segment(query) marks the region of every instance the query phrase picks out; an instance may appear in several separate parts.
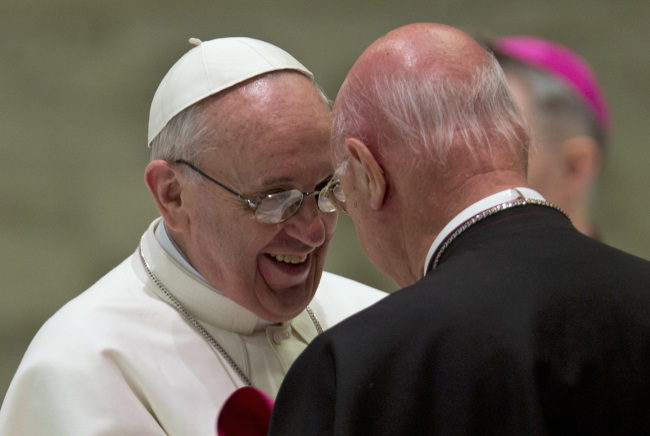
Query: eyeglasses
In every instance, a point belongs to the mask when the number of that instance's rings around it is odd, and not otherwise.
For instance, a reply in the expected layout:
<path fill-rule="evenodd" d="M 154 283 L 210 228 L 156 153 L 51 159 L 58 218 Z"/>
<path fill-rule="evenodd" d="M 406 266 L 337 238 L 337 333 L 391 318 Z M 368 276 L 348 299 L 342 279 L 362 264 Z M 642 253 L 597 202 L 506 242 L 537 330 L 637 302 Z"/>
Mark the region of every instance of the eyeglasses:
<path fill-rule="evenodd" d="M 342 214 L 349 215 L 347 208 L 346 199 L 345 194 L 342 188 L 338 175 L 335 173 L 325 187 L 321 190 L 319 198 L 325 197 L 332 206 Z"/>
<path fill-rule="evenodd" d="M 331 213 L 336 211 L 337 209 L 347 214 L 345 210 L 345 198 L 339 182 L 338 177 L 334 176 L 323 189 L 311 192 L 303 192 L 297 189 L 279 192 L 267 195 L 257 202 L 240 194 L 227 186 L 219 182 L 196 167 L 192 164 L 184 160 L 176 160 L 175 163 L 182 164 L 187 166 L 205 178 L 247 203 L 255 212 L 255 216 L 258 222 L 262 224 L 275 224 L 283 222 L 292 217 L 299 209 L 305 197 L 312 195 L 316 196 L 319 210 L 324 213 Z"/>

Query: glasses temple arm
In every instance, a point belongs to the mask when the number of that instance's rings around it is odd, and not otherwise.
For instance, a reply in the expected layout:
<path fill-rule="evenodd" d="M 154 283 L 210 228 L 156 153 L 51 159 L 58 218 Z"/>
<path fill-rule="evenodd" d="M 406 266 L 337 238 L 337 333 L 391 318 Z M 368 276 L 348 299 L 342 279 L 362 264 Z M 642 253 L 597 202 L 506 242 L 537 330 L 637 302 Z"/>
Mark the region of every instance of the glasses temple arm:
<path fill-rule="evenodd" d="M 257 203 L 246 197 L 245 197 L 227 186 L 219 182 L 190 163 L 184 160 L 176 160 L 175 163 L 186 165 L 199 174 L 205 178 L 219 186 L 230 193 L 234 195 L 240 199 L 245 201 L 253 208 L 259 207 Z"/>

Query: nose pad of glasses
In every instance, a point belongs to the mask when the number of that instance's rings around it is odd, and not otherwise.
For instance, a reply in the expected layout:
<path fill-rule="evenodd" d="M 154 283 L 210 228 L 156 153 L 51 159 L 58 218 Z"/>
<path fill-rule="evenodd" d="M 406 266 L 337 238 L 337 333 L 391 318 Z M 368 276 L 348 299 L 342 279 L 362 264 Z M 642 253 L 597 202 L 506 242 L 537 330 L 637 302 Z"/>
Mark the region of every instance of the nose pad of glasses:
<path fill-rule="evenodd" d="M 317 203 L 318 207 L 321 212 L 328 213 L 335 212 L 337 209 L 330 198 L 322 192 L 318 194 Z"/>
<path fill-rule="evenodd" d="M 319 208 L 324 212 L 333 212 L 337 210 L 347 215 L 347 212 L 345 194 L 339 183 L 328 186 L 319 196 Z"/>
<path fill-rule="evenodd" d="M 303 198 L 302 192 L 298 190 L 287 191 L 270 195 L 261 200 L 255 212 L 256 219 L 261 223 L 266 224 L 274 224 L 282 222 L 292 217 L 297 212 L 301 205 Z"/>
<path fill-rule="evenodd" d="M 333 200 L 343 211 L 347 211 L 346 206 L 346 200 L 345 193 L 341 185 L 337 183 L 337 185 L 333 187 L 332 192 Z"/>

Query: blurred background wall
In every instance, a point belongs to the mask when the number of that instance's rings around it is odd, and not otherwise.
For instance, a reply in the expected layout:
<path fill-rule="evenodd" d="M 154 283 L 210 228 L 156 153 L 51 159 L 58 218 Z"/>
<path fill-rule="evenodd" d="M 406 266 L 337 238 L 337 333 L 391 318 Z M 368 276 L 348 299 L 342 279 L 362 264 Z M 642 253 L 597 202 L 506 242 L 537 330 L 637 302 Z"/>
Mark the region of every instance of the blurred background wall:
<path fill-rule="evenodd" d="M 650 165 L 650 7 L 647 0 L 544 0 L 398 0 L 335 0 L 327 1 L 215 0 L 209 1 L 131 0 L 0 0 L 0 399 L 34 333 L 49 316 L 135 250 L 140 237 L 157 213 L 143 182 L 143 170 L 149 158 L 146 142 L 149 105 L 157 85 L 170 66 L 189 49 L 188 37 L 207 39 L 226 36 L 252 36 L 285 48 L 310 69 L 332 99 L 357 56 L 377 37 L 404 24 L 421 21 L 441 22 L 472 32 L 537 35 L 561 42 L 580 53 L 594 68 L 611 103 L 615 133 L 594 201 L 594 213 L 605 242 L 650 259 L 649 195 Z M 372 268 L 360 249 L 350 220 L 342 217 L 325 268 L 391 292 L 397 286 Z"/>

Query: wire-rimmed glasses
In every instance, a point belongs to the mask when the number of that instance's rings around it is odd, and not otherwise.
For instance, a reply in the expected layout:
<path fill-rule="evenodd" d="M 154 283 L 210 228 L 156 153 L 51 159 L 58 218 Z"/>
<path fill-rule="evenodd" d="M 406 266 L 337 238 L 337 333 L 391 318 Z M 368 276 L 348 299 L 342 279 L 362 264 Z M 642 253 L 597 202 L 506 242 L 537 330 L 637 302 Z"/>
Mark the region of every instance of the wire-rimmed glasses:
<path fill-rule="evenodd" d="M 316 196 L 319 210 L 324 213 L 331 213 L 338 210 L 347 214 L 345 207 L 345 197 L 338 181 L 338 177 L 334 175 L 323 189 L 310 192 L 305 192 L 295 189 L 269 194 L 259 201 L 255 201 L 237 192 L 213 178 L 192 164 L 184 160 L 176 160 L 175 163 L 187 166 L 208 180 L 245 202 L 254 210 L 257 221 L 263 224 L 277 224 L 285 221 L 292 217 L 300 208 L 304 198 L 312 195 Z"/>

